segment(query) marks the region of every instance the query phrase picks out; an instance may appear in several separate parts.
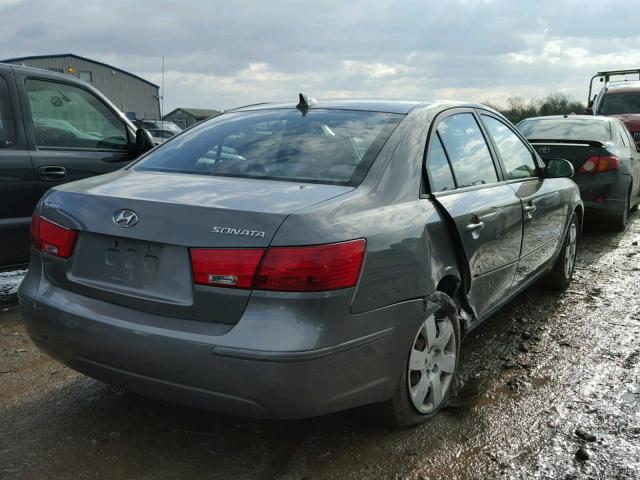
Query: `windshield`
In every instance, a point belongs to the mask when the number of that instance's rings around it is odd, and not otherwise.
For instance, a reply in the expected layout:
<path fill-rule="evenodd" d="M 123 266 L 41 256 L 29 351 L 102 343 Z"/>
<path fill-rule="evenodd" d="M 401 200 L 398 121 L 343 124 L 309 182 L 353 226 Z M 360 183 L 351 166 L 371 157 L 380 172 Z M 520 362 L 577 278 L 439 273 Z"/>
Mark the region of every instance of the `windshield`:
<path fill-rule="evenodd" d="M 598 114 L 605 115 L 610 115 L 631 114 L 640 113 L 640 93 L 627 93 L 621 94 L 617 93 L 615 94 L 606 94 L 603 98 L 602 102 L 598 109 Z"/>
<path fill-rule="evenodd" d="M 384 143 L 404 115 L 364 111 L 332 110 L 309 110 L 304 113 L 296 109 L 284 109 L 232 113 L 223 115 L 195 127 L 153 152 L 132 168 L 139 170 L 173 172 L 208 175 L 272 179 L 280 180 L 347 185 L 356 185 L 361 181 Z"/>
<path fill-rule="evenodd" d="M 551 119 L 537 119 L 525 120 L 518 125 L 518 128 L 527 139 L 531 140 L 535 139 L 542 140 L 546 139 L 563 140 L 577 140 L 607 142 L 611 140 L 610 122 L 605 120 L 595 119 L 549 118 Z"/>

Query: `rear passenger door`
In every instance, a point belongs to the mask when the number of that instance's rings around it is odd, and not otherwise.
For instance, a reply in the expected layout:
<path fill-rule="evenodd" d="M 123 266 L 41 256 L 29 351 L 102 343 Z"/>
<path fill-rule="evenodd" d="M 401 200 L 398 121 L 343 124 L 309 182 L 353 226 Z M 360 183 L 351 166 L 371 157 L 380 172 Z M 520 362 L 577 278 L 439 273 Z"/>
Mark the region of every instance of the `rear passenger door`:
<path fill-rule="evenodd" d="M 510 126 L 500 118 L 488 112 L 482 112 L 480 116 L 500 160 L 505 179 L 516 194 L 517 198 L 522 202 L 523 218 L 523 236 L 521 256 L 514 283 L 514 289 L 524 283 L 554 255 L 562 238 L 563 230 L 566 223 L 568 203 L 565 199 L 562 185 L 566 183 L 566 179 L 549 179 L 544 177 L 542 166 L 528 143 Z"/>
<path fill-rule="evenodd" d="M 34 186 L 34 175 L 30 157 L 26 146 L 24 132 L 20 127 L 22 123 L 20 115 L 18 98 L 10 67 L 0 65 L 0 247 L 0 268 L 7 267 L 28 262 L 30 245 L 29 238 L 29 228 L 32 211 L 35 205 Z"/>
<path fill-rule="evenodd" d="M 426 168 L 432 197 L 444 210 L 452 227 L 456 230 L 459 250 L 468 268 L 467 274 L 470 285 L 469 294 L 470 303 L 478 317 L 485 315 L 508 294 L 518 264 L 522 235 L 522 213 L 521 204 L 513 189 L 503 181 L 474 111 L 469 109 L 455 109 L 438 118 L 430 135 L 427 153 Z"/>
<path fill-rule="evenodd" d="M 36 194 L 38 198 L 47 190 L 56 185 L 110 172 L 127 164 L 132 158 L 130 147 L 131 142 L 130 133 L 122 119 L 93 92 L 78 85 L 45 77 L 31 76 L 16 73 L 16 84 L 23 100 L 22 109 L 25 119 L 26 132 L 36 176 Z"/>

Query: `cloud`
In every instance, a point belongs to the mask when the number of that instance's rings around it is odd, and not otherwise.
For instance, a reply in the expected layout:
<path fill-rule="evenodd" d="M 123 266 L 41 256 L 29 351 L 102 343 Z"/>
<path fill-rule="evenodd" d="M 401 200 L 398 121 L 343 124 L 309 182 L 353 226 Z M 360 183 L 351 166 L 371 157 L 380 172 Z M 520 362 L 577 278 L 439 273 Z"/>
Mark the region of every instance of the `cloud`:
<path fill-rule="evenodd" d="M 626 1 L 543 0 L 536 2 L 505 0 L 416 1 L 344 1 L 304 2 L 291 0 L 218 2 L 140 0 L 132 4 L 123 0 L 88 2 L 55 0 L 44 3 L 0 0 L 0 17 L 4 18 L 0 36 L 0 57 L 71 52 L 110 63 L 160 84 L 162 56 L 165 56 L 165 111 L 181 106 L 219 109 L 268 100 L 295 100 L 298 91 L 305 91 L 317 97 L 453 98 L 504 103 L 509 96 L 540 96 L 552 91 L 568 92 L 583 101 L 590 76 L 597 70 L 640 66 L 640 36 L 637 29 L 640 16 Z"/>

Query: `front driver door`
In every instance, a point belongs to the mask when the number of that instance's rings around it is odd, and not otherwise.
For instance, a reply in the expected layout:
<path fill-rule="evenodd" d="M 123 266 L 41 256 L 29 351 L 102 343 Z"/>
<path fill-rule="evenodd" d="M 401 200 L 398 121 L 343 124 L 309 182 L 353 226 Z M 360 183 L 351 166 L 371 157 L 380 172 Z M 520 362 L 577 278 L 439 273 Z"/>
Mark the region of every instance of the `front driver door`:
<path fill-rule="evenodd" d="M 470 285 L 468 297 L 477 317 L 481 317 L 490 312 L 508 293 L 512 283 L 520 252 L 522 231 L 522 218 L 521 205 L 513 190 L 502 180 L 475 115 L 472 110 L 456 110 L 439 120 L 430 138 L 426 166 L 432 195 L 438 204 L 445 210 L 458 239 L 458 248 L 467 266 Z"/>
<path fill-rule="evenodd" d="M 11 71 L 9 67 L 0 65 L 0 251 L 0 269 L 28 263 L 30 250 L 29 231 L 31 216 L 35 203 L 33 170 L 29 153 L 26 147 L 24 132 L 20 127 L 22 123 L 18 107 L 19 104 Z"/>
<path fill-rule="evenodd" d="M 563 231 L 567 218 L 567 210 L 569 203 L 565 201 L 562 185 L 566 183 L 564 179 L 550 179 L 543 177 L 544 170 L 526 141 L 521 138 L 506 122 L 490 113 L 483 112 L 480 117 L 492 140 L 501 162 L 502 168 L 509 185 L 515 192 L 522 204 L 523 216 L 523 235 L 521 257 L 513 287 L 516 288 L 525 282 L 553 257 L 562 239 Z"/>
<path fill-rule="evenodd" d="M 26 99 L 23 109 L 33 163 L 36 176 L 36 195 L 38 199 L 46 190 L 56 185 L 110 172 L 120 168 L 132 159 L 130 152 L 130 133 L 121 118 L 94 93 L 80 86 L 46 78 L 16 76 L 16 80 Z"/>

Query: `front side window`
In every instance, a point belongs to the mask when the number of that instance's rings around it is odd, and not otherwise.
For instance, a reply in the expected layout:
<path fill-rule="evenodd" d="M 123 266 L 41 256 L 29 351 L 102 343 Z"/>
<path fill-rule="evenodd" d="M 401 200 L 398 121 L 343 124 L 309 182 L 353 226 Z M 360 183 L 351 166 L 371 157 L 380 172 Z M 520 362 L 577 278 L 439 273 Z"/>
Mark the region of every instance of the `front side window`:
<path fill-rule="evenodd" d="M 494 183 L 498 180 L 494 164 L 488 147 L 480 129 L 472 113 L 461 113 L 448 116 L 438 124 L 437 131 L 448 154 L 457 183 L 458 188 Z"/>
<path fill-rule="evenodd" d="M 59 148 L 126 151 L 128 147 L 126 129 L 123 123 L 94 95 L 80 88 L 65 84 L 40 80 L 28 79 L 26 84 L 36 143 L 39 148 Z"/>
<path fill-rule="evenodd" d="M 506 176 L 510 179 L 521 179 L 537 176 L 537 168 L 531 152 L 514 132 L 502 122 L 488 115 L 482 115 L 482 120 L 484 124 L 495 143 L 506 171 Z"/>
<path fill-rule="evenodd" d="M 355 185 L 361 181 L 384 143 L 404 115 L 364 111 L 332 110 L 313 109 L 303 112 L 296 109 L 276 109 L 251 112 L 241 112 L 225 114 L 192 129 L 153 152 L 134 166 L 137 170 L 174 172 L 206 175 L 257 178 L 330 184 Z"/>
<path fill-rule="evenodd" d="M 15 130 L 13 116 L 8 93 L 7 85 L 4 79 L 0 76 L 0 148 L 5 148 L 13 146 L 15 143 Z"/>
<path fill-rule="evenodd" d="M 432 193 L 447 191 L 455 189 L 455 183 L 450 166 L 441 142 L 437 133 L 436 133 L 432 142 L 427 161 L 427 170 Z"/>

